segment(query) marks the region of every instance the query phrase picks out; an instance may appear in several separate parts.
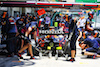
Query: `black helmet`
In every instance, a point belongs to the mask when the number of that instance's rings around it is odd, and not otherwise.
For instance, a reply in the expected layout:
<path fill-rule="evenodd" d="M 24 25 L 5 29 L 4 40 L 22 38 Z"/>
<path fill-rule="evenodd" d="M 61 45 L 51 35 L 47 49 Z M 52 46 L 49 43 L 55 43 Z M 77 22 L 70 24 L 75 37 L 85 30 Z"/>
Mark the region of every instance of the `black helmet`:
<path fill-rule="evenodd" d="M 88 14 L 89 17 L 93 18 L 94 13 L 90 11 Z"/>
<path fill-rule="evenodd" d="M 68 14 L 68 19 L 72 19 L 72 14 Z"/>

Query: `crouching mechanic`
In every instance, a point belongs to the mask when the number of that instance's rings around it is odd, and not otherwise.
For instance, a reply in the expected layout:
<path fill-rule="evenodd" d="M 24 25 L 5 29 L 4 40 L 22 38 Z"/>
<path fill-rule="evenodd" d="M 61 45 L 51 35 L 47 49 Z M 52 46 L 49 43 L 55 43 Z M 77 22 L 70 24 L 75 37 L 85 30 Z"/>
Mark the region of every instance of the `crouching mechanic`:
<path fill-rule="evenodd" d="M 84 55 L 92 56 L 93 59 L 95 59 L 95 57 L 100 57 L 99 53 L 98 55 L 99 48 L 99 44 L 97 40 L 92 36 L 88 36 L 81 44 L 81 48 L 83 49 L 82 54 L 83 55 Z"/>

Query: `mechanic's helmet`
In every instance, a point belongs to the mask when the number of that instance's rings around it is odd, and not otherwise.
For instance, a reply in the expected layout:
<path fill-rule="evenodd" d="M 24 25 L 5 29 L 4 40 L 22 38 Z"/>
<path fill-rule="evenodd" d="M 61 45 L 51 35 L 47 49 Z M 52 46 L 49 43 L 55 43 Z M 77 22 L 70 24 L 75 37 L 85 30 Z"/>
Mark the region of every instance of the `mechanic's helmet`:
<path fill-rule="evenodd" d="M 90 11 L 88 14 L 89 17 L 93 18 L 94 13 Z"/>
<path fill-rule="evenodd" d="M 72 14 L 68 14 L 68 19 L 72 19 Z"/>
<path fill-rule="evenodd" d="M 86 39 L 89 34 L 87 31 L 84 31 L 83 34 L 83 39 Z"/>

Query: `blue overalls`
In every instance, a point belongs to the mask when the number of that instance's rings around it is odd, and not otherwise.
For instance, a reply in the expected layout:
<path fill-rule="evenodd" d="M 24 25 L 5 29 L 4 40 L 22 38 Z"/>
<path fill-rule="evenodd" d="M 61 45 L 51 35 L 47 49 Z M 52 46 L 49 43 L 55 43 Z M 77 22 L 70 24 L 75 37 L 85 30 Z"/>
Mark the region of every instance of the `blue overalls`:
<path fill-rule="evenodd" d="M 17 29 L 16 22 L 14 19 L 15 18 L 9 18 L 8 21 L 7 26 L 8 24 L 7 29 L 8 27 L 7 34 L 7 49 L 9 53 L 9 54 L 16 53 L 16 47 L 17 49 L 16 45 L 17 41 L 15 37 L 16 33 L 17 33 Z"/>
<path fill-rule="evenodd" d="M 16 37 L 15 36 L 17 32 L 17 30 L 16 21 L 13 19 L 15 18 L 9 18 L 8 21 L 8 28 L 7 32 L 8 34 L 8 38 Z"/>
<path fill-rule="evenodd" d="M 69 36 L 72 31 L 73 33 L 73 34 L 70 41 L 70 46 L 71 50 L 76 50 L 76 41 L 78 37 L 78 29 L 76 24 L 73 19 L 70 19 L 69 26 Z M 74 30 L 73 32 L 73 28 L 75 28 Z"/>
<path fill-rule="evenodd" d="M 35 32 L 37 23 L 36 21 L 33 21 L 27 24 L 26 25 L 27 30 L 29 26 L 30 28 L 31 26 L 32 30 L 34 30 Z"/>
<path fill-rule="evenodd" d="M 94 38 L 98 41 L 99 45 L 99 49 L 100 47 L 100 38 Z M 100 48 L 97 52 L 97 54 L 99 54 L 100 56 Z"/>
<path fill-rule="evenodd" d="M 97 52 L 99 47 L 99 44 L 97 40 L 92 36 L 88 36 L 84 41 L 84 44 L 86 44 L 90 47 L 86 49 L 86 51 L 93 52 Z"/>

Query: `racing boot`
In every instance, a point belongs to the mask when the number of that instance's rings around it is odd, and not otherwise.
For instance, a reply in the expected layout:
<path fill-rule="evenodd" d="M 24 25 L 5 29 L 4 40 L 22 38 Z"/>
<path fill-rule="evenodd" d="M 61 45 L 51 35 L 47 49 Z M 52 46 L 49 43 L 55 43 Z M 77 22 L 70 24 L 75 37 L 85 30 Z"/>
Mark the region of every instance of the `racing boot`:
<path fill-rule="evenodd" d="M 23 56 L 22 58 L 21 53 L 18 53 L 17 56 L 21 58 L 19 59 L 23 59 Z"/>
<path fill-rule="evenodd" d="M 32 55 L 30 59 L 37 59 L 33 56 Z"/>
<path fill-rule="evenodd" d="M 95 59 L 97 55 L 97 53 L 95 53 L 92 57 L 92 59 Z"/>
<path fill-rule="evenodd" d="M 73 58 L 70 59 L 66 61 L 69 61 L 74 62 L 76 60 Z"/>

